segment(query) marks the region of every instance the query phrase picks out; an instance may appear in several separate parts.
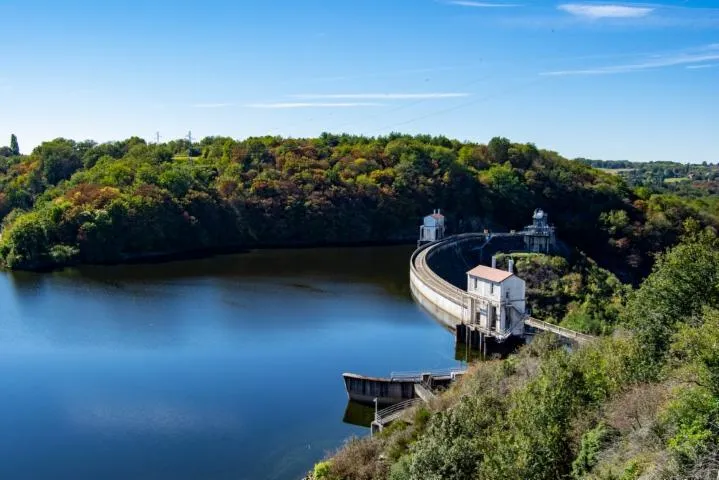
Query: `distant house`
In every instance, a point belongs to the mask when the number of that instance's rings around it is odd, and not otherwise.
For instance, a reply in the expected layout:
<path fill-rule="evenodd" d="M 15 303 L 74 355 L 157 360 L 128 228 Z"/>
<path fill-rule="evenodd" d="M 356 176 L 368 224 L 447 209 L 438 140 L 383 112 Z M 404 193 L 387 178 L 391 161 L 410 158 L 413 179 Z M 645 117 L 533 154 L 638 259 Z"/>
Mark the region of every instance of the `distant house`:
<path fill-rule="evenodd" d="M 489 332 L 493 332 L 501 336 L 512 334 L 520 334 L 523 327 L 522 320 L 524 316 L 526 307 L 526 292 L 525 281 L 513 274 L 513 260 L 509 261 L 509 271 L 493 268 L 496 264 L 493 258 L 493 267 L 480 265 L 467 272 L 467 290 L 471 299 L 470 311 L 472 315 L 470 322 Z"/>
<path fill-rule="evenodd" d="M 420 227 L 419 238 L 419 244 L 436 241 L 442 239 L 445 234 L 445 218 L 441 213 L 439 209 L 436 209 L 432 214 L 424 217 L 423 223 Z"/>
<path fill-rule="evenodd" d="M 535 209 L 533 216 L 533 221 L 532 225 L 526 226 L 523 231 L 526 251 L 538 253 L 549 253 L 554 249 L 555 243 L 555 228 L 549 224 L 548 215 L 541 209 Z"/>

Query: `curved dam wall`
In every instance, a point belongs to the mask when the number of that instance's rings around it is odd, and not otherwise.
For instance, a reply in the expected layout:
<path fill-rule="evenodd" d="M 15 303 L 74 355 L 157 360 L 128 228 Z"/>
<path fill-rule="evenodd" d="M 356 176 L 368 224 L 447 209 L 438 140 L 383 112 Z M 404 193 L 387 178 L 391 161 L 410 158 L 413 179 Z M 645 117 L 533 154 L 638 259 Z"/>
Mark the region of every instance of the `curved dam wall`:
<path fill-rule="evenodd" d="M 481 263 L 487 265 L 491 264 L 491 257 L 498 252 L 523 251 L 523 236 L 515 234 L 500 234 L 490 235 L 474 233 L 452 236 L 438 242 L 422 246 L 412 254 L 410 265 L 410 288 L 417 303 L 453 331 L 459 323 L 470 320 L 470 306 L 465 304 L 466 292 L 466 271 Z"/>
<path fill-rule="evenodd" d="M 498 253 L 524 252 L 524 240 L 522 235 L 505 234 L 488 237 L 483 234 L 476 234 L 475 236 L 455 242 L 450 241 L 446 244 L 441 244 L 427 253 L 427 263 L 430 269 L 443 279 L 461 290 L 467 291 L 467 279 L 466 272 L 478 265 L 491 265 L 491 257 Z"/>

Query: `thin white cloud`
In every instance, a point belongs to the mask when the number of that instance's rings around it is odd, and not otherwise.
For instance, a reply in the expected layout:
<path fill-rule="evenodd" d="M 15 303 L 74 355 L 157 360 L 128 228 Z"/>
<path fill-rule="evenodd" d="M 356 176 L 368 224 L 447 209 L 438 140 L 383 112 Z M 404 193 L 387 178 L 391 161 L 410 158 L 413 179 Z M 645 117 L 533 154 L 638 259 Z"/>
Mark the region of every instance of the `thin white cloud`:
<path fill-rule="evenodd" d="M 557 8 L 572 15 L 591 19 L 610 18 L 630 18 L 645 17 L 655 10 L 654 8 L 646 6 L 637 6 L 618 4 L 585 4 L 572 3 L 568 4 L 560 4 Z"/>
<path fill-rule="evenodd" d="M 719 60 L 719 51 L 709 46 L 700 49 L 685 53 L 660 55 L 647 58 L 639 62 L 629 64 L 615 65 L 584 69 L 552 71 L 542 73 L 539 75 L 552 76 L 591 75 L 601 75 L 625 73 L 684 65 L 685 66 L 690 65 L 694 68 L 703 68 L 704 62 L 710 62 Z"/>
<path fill-rule="evenodd" d="M 305 94 L 291 95 L 292 98 L 313 100 L 328 99 L 370 100 L 407 100 L 430 99 L 440 99 L 466 97 L 470 95 L 467 93 L 362 93 L 360 94 Z"/>
<path fill-rule="evenodd" d="M 191 106 L 194 108 L 212 109 L 215 108 L 224 108 L 229 107 L 235 105 L 231 103 L 201 103 L 199 104 L 195 104 Z"/>
<path fill-rule="evenodd" d="M 580 0 L 565 0 L 566 2 L 557 5 L 556 9 L 568 14 L 564 15 L 549 14 L 545 11 L 536 11 L 521 15 L 505 16 L 492 21 L 511 27 L 549 28 L 553 29 L 570 28 L 588 24 L 600 25 L 605 22 L 611 23 L 613 27 L 633 28 L 640 25 L 643 29 L 690 28 L 694 30 L 719 28 L 719 8 L 714 8 L 675 6 L 653 3 L 624 3 L 619 0 L 615 2 L 606 0 L 602 3 L 591 3 Z"/>
<path fill-rule="evenodd" d="M 687 65 L 686 68 L 689 69 L 702 69 L 719 67 L 719 63 L 715 63 L 713 64 L 707 64 L 691 65 Z"/>
<path fill-rule="evenodd" d="M 244 105 L 248 108 L 267 109 L 288 109 L 311 108 L 344 108 L 367 107 L 377 107 L 385 105 L 380 103 L 358 102 L 332 102 L 328 103 L 318 102 L 288 102 L 286 103 L 261 103 Z"/>
<path fill-rule="evenodd" d="M 320 77 L 317 77 L 310 79 L 316 81 L 338 81 L 362 79 L 394 77 L 421 74 L 435 73 L 444 71 L 448 71 L 468 68 L 468 64 L 463 66 L 451 66 L 428 68 L 421 68 L 392 71 L 384 71 L 366 74 L 362 74 L 358 75 L 354 74 L 350 75 L 344 75 Z"/>
<path fill-rule="evenodd" d="M 453 0 L 446 2 L 447 4 L 466 7 L 477 8 L 503 8 L 520 7 L 524 4 L 513 4 L 503 3 L 487 2 L 483 2 L 464 0 Z"/>

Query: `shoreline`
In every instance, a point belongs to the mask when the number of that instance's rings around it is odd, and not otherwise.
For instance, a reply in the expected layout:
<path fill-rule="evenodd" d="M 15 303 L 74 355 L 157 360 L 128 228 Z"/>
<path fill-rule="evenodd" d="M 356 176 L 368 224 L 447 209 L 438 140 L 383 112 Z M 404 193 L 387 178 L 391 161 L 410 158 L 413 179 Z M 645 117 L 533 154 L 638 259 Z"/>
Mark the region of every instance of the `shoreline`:
<path fill-rule="evenodd" d="M 409 245 L 415 245 L 416 239 L 407 237 L 392 239 L 367 241 L 327 242 L 289 242 L 263 243 L 244 245 L 233 245 L 217 247 L 208 247 L 185 250 L 156 252 L 126 255 L 119 259 L 105 262 L 76 262 L 60 265 L 45 265 L 34 268 L 12 269 L 5 267 L 1 269 L 6 272 L 23 272 L 48 273 L 72 267 L 91 266 L 106 266 L 152 264 L 160 264 L 178 261 L 195 260 L 217 256 L 248 253 L 253 250 L 305 249 L 324 248 L 337 248 L 341 247 L 352 248 Z"/>

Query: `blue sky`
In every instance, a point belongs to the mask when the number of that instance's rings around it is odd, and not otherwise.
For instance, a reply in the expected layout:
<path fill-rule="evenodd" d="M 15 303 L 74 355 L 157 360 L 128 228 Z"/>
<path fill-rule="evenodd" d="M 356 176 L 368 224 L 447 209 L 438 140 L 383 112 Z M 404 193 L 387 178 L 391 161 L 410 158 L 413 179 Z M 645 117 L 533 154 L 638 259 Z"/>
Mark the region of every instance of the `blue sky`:
<path fill-rule="evenodd" d="M 255 135 L 314 136 L 324 131 L 377 135 L 395 131 L 436 134 L 485 142 L 496 135 L 553 149 L 568 157 L 719 162 L 719 0 L 680 0 L 655 3 L 507 0 L 399 0 L 127 1 L 123 2 L 0 0 L 0 60 L 0 142 L 15 132 L 25 153 L 44 140 L 60 137 L 106 141 L 137 135 L 151 140 L 157 130 L 165 140 L 181 137 L 191 129 L 194 136 L 227 135 L 239 138 Z"/>

